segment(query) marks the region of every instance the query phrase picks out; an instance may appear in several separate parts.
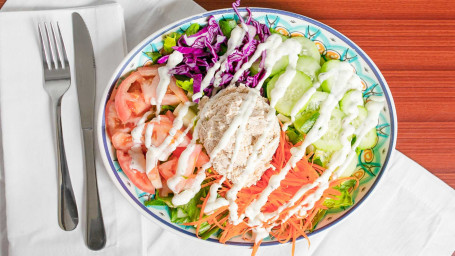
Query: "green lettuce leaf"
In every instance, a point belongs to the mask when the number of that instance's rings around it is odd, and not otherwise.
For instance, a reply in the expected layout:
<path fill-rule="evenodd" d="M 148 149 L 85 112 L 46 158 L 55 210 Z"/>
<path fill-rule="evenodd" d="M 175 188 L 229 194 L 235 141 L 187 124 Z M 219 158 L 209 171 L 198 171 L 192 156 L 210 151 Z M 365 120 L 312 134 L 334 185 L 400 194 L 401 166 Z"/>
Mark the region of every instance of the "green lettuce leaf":
<path fill-rule="evenodd" d="M 176 107 L 171 105 L 165 105 L 161 107 L 161 113 L 165 113 L 164 114 L 169 110 L 172 112 L 174 111 Z"/>
<path fill-rule="evenodd" d="M 200 214 L 200 206 L 202 202 L 201 198 L 205 198 L 207 195 L 210 187 L 208 186 L 201 189 L 187 204 L 179 206 L 174 206 L 172 203 L 172 199 L 173 195 L 166 197 L 159 197 L 159 191 L 155 194 L 155 198 L 144 202 L 147 207 L 148 206 L 158 205 L 163 206 L 167 205 L 169 209 L 170 218 L 171 222 L 179 224 L 198 221 Z M 208 239 L 212 234 L 216 233 L 219 229 L 216 225 L 212 226 L 206 222 L 205 222 L 200 225 L 199 236 L 204 239 Z"/>
<path fill-rule="evenodd" d="M 291 143 L 296 144 L 304 139 L 304 136 L 295 129 L 295 128 L 291 126 L 290 125 L 286 131 L 286 134 L 289 138 L 289 140 Z"/>
<path fill-rule="evenodd" d="M 312 222 L 312 227 L 310 231 L 313 232 L 316 227 L 319 222 L 323 219 L 327 211 L 326 209 L 320 209 L 313 219 L 312 218 L 311 224 Z"/>
<path fill-rule="evenodd" d="M 176 82 L 177 86 L 178 86 L 184 90 L 189 92 L 193 93 L 193 78 L 192 78 L 188 80 L 181 80 L 177 79 Z"/>
<path fill-rule="evenodd" d="M 355 186 L 357 181 L 355 180 L 348 180 L 340 185 L 335 187 L 334 188 L 341 192 L 341 195 L 336 196 L 336 199 L 329 199 L 329 198 L 324 201 L 323 205 L 330 209 L 341 208 L 341 209 L 345 209 L 350 206 L 354 204 L 351 193 L 348 191 Z"/>
<path fill-rule="evenodd" d="M 176 32 L 172 32 L 164 37 L 164 43 L 163 48 L 165 52 L 165 53 L 169 54 L 173 52 L 174 50 L 171 48 L 175 46 L 176 46 L 178 40 L 181 36 L 181 34 Z"/>
<path fill-rule="evenodd" d="M 174 207 L 172 203 L 172 197 L 160 197 L 159 194 L 159 190 L 157 190 L 155 194 L 155 197 L 149 200 L 144 202 L 145 207 L 146 206 L 161 205 L 166 205 L 170 207 Z"/>
<path fill-rule="evenodd" d="M 198 23 L 194 23 L 190 25 L 185 32 L 186 35 L 189 36 L 190 36 L 197 33 L 199 31 L 200 25 Z"/>
<path fill-rule="evenodd" d="M 285 35 L 273 28 L 268 29 L 270 30 L 270 33 L 274 34 L 278 34 L 284 38 L 288 38 L 290 37 Z"/>
<path fill-rule="evenodd" d="M 151 59 L 153 63 L 157 63 L 155 62 L 161 57 L 163 56 L 158 52 L 144 52 L 144 54 L 145 54 Z"/>
<path fill-rule="evenodd" d="M 224 19 L 219 21 L 219 25 L 223 34 L 227 37 L 229 38 L 233 29 L 238 25 L 234 19 Z"/>

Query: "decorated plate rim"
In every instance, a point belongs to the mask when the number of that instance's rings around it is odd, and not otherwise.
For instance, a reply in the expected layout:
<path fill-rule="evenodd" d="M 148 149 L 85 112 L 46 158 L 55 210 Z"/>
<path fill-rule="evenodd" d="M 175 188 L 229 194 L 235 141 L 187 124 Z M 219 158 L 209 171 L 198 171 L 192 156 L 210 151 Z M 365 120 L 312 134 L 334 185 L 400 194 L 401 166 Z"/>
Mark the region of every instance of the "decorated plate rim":
<path fill-rule="evenodd" d="M 190 17 L 179 20 L 166 26 L 150 35 L 129 52 L 126 57 L 122 60 L 113 74 L 102 95 L 97 118 L 97 138 L 99 146 L 99 150 L 106 170 L 116 186 L 132 205 L 146 217 L 165 229 L 181 235 L 183 233 L 187 235 L 191 238 L 198 241 L 208 241 L 213 243 L 220 244 L 217 239 L 210 238 L 206 240 L 202 240 L 196 237 L 194 233 L 180 228 L 169 222 L 162 219 L 140 202 L 137 197 L 132 194 L 121 180 L 110 155 L 106 138 L 105 122 L 104 118 L 105 114 L 105 107 L 114 86 L 116 82 L 130 63 L 130 61 L 140 54 L 142 49 L 159 37 L 173 29 L 188 22 L 213 15 L 233 13 L 233 8 L 226 8 L 206 12 L 194 15 Z M 372 193 L 384 174 L 394 151 L 396 144 L 397 122 L 395 105 L 388 85 L 378 68 L 367 54 L 356 44 L 341 33 L 329 26 L 323 23 L 303 15 L 287 11 L 270 8 L 254 7 L 248 8 L 253 12 L 264 12 L 296 18 L 310 23 L 316 26 L 324 29 L 333 34 L 357 52 L 373 72 L 379 83 L 384 93 L 389 111 L 391 131 L 390 143 L 388 149 L 384 162 L 378 175 L 369 189 L 363 197 L 334 221 L 308 234 L 309 237 L 324 231 L 345 219 L 348 216 L 364 202 Z M 251 247 L 254 243 L 229 241 L 225 244 Z M 260 245 L 263 246 L 280 245 L 279 241 L 269 241 Z M 247 8 L 239 8 L 240 13 L 245 13 Z M 303 239 L 303 237 L 299 237 L 297 240 Z"/>

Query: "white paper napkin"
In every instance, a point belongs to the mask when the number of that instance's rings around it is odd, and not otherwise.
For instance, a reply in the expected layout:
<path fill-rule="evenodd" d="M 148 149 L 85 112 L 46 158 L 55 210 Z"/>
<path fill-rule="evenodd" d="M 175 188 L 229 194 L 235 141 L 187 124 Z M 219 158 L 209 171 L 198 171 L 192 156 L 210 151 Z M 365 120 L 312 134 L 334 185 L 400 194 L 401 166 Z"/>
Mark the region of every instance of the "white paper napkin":
<path fill-rule="evenodd" d="M 103 210 L 108 238 L 106 249 L 92 254 L 83 244 L 84 222 L 80 223 L 76 231 L 66 232 L 59 230 L 57 222 L 56 173 L 54 165 L 55 157 L 49 156 L 52 152 L 52 139 L 48 101 L 44 92 L 34 88 L 33 93 L 29 92 L 29 87 L 43 88 L 31 78 L 36 75 L 37 57 L 35 41 L 18 58 L 4 57 L 3 42 L 13 40 L 1 38 L 4 33 L 0 30 L 0 102 L 3 142 L 5 158 L 6 203 L 8 226 L 9 255 L 205 255 L 250 255 L 251 250 L 241 247 L 224 246 L 186 239 L 160 228 L 140 215 L 127 202 L 115 188 L 98 161 L 98 177 Z M 396 151 L 391 161 L 391 165 L 372 195 L 350 216 L 326 232 L 311 236 L 311 246 L 309 250 L 305 241 L 298 242 L 296 251 L 299 255 L 451 255 L 455 250 L 455 193 L 453 189 L 401 153 Z M 156 29 L 180 18 L 200 12 L 200 7 L 190 1 L 141 1 L 132 3 L 127 0 L 118 0 L 125 10 L 126 33 L 129 49 Z M 82 153 L 80 147 L 79 122 L 75 87 L 65 97 L 64 110 L 67 114 L 64 120 L 65 143 L 72 145 L 68 151 L 71 176 L 79 207 L 80 218 L 84 221 L 83 200 Z M 107 79 L 121 58 L 117 51 L 100 50 L 114 43 L 115 36 L 103 36 L 102 28 L 108 21 L 98 19 L 97 39 L 93 38 L 97 60 L 103 59 L 106 66 L 97 70 L 97 75 Z M 50 0 L 42 1 L 40 6 L 31 7 L 37 1 L 25 0 L 9 0 L 2 11 L 23 8 L 40 9 L 47 7 L 61 8 L 69 5 L 60 1 Z M 291 255 L 291 245 L 261 247 L 257 255 Z M 27 74 L 19 77 L 11 75 L 4 76 L 4 70 L 10 70 L 13 63 L 17 65 L 27 64 Z M 78 6 L 92 2 L 91 0 L 71 0 L 71 6 Z M 11 97 L 19 95 L 15 100 L 5 100 L 4 90 Z M 93 37 L 93 25 L 86 18 Z M 114 63 L 110 63 L 111 58 L 120 58 Z M 105 86 L 98 84 L 98 92 Z M 114 56 L 105 57 L 106 52 Z M 110 21 L 117 18 L 105 17 Z M 30 41 L 38 39 L 27 37 Z M 15 94 L 20 88 L 21 94 Z M 5 115 L 9 121 L 5 124 Z M 23 69 L 15 69 L 19 73 Z"/>
<path fill-rule="evenodd" d="M 79 208 L 80 224 L 74 232 L 63 232 L 57 224 L 57 181 L 56 162 L 50 100 L 43 88 L 43 74 L 37 30 L 37 22 L 58 22 L 62 31 L 70 63 L 73 61 L 71 14 L 75 10 L 83 16 L 91 33 L 97 65 L 97 95 L 101 94 L 111 74 L 126 53 L 122 8 L 116 3 L 92 7 L 51 11 L 15 12 L 0 12 L 0 99 L 2 142 L 3 146 L 7 231 L 9 255 L 87 255 L 91 252 L 84 247 L 85 214 L 83 166 L 78 104 L 74 80 L 69 90 L 63 98 L 62 109 L 63 130 L 69 169 L 76 198 Z M 116 253 L 128 253 L 127 248 L 118 246 L 119 230 L 130 232 L 135 227 L 126 222 L 117 222 L 117 215 L 122 213 L 122 209 L 117 206 L 116 201 L 118 197 L 111 183 L 106 176 L 102 164 L 97 163 L 100 193 L 108 240 L 105 250 L 106 255 Z M 132 252 L 140 252 L 140 248 L 133 248 Z"/>

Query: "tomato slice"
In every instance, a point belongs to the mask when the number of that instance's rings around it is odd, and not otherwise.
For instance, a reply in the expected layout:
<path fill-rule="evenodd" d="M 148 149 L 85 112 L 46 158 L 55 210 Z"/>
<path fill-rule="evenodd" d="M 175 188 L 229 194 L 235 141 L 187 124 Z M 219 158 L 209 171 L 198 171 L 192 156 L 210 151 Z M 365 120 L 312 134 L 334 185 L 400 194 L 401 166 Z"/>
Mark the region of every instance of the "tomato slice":
<path fill-rule="evenodd" d="M 184 176 L 188 177 L 192 175 L 196 166 L 196 164 L 198 157 L 200 154 L 202 150 L 202 145 L 198 144 L 196 144 L 194 149 L 190 156 L 189 157 L 184 174 Z"/>
<path fill-rule="evenodd" d="M 171 122 L 174 122 L 175 118 L 174 114 L 169 110 L 165 113 L 165 116 L 167 116 Z"/>
<path fill-rule="evenodd" d="M 133 72 L 122 81 L 117 90 L 115 97 L 115 108 L 117 112 L 118 117 L 123 123 L 127 123 L 128 119 L 133 115 L 131 114 L 139 115 L 140 113 L 144 113 L 147 109 L 151 107 L 144 99 L 140 90 L 142 84 L 144 83 L 145 79 L 141 76 L 139 72 Z M 132 91 L 129 91 L 131 87 Z"/>
<path fill-rule="evenodd" d="M 176 85 L 176 79 L 173 77 L 172 77 L 170 82 L 169 87 L 174 94 L 178 97 L 180 101 L 185 102 L 189 101 L 187 96 L 182 88 L 181 88 Z"/>
<path fill-rule="evenodd" d="M 159 191 L 159 195 L 162 197 L 166 197 L 169 196 L 170 193 L 172 193 L 172 191 L 167 185 L 167 184 L 166 180 L 162 179 L 162 187 Z"/>
<path fill-rule="evenodd" d="M 175 175 L 177 165 L 178 161 L 178 158 L 174 157 L 171 157 L 168 161 L 163 163 L 158 166 L 158 169 L 161 175 L 166 181 L 170 178 Z"/>
<path fill-rule="evenodd" d="M 117 132 L 112 136 L 111 140 L 113 145 L 115 149 L 123 151 L 127 151 L 134 145 L 132 136 L 130 134 L 122 132 Z"/>
<path fill-rule="evenodd" d="M 141 116 L 147 111 L 151 108 L 151 105 L 144 100 L 143 96 L 141 91 L 134 91 L 136 92 L 131 92 L 128 94 L 128 98 L 127 105 L 133 114 L 130 116 Z"/>
<path fill-rule="evenodd" d="M 121 168 L 131 182 L 139 189 L 145 192 L 147 192 L 153 194 L 155 193 L 155 188 L 150 181 L 145 173 L 143 173 L 135 169 L 131 169 L 130 166 L 132 158 L 131 157 L 128 153 L 118 150 L 117 151 L 117 158 Z"/>
<path fill-rule="evenodd" d="M 205 164 L 209 162 L 210 160 L 208 156 L 205 152 L 201 150 L 196 162 L 195 166 L 197 167 L 201 167 Z M 174 151 L 172 155 L 176 157 L 180 157 L 181 153 L 187 148 L 183 147 L 177 147 Z"/>
<path fill-rule="evenodd" d="M 161 115 L 160 117 L 160 121 L 159 123 L 156 119 L 151 121 L 154 125 L 152 137 L 152 143 L 154 146 L 158 146 L 162 144 L 168 135 L 171 128 L 172 128 L 173 124 L 169 117 L 165 115 Z M 180 147 L 186 147 L 190 142 L 191 140 L 186 134 L 183 141 L 177 146 Z M 178 130 L 175 134 L 174 138 L 176 138 L 180 137 L 183 132 L 181 128 L 181 130 Z"/>
<path fill-rule="evenodd" d="M 158 167 L 155 167 L 147 173 L 147 176 L 153 186 L 158 189 L 161 188 L 162 188 L 161 178 L 158 169 Z"/>
<path fill-rule="evenodd" d="M 201 167 L 205 164 L 209 162 L 210 160 L 207 154 L 202 151 L 201 151 L 197 159 L 196 163 L 196 167 Z"/>
<path fill-rule="evenodd" d="M 188 99 L 184 91 L 175 84 L 175 80 L 176 79 L 172 78 L 167 91 L 162 100 L 161 105 L 176 105 L 183 101 L 183 102 L 188 101 Z M 157 97 L 156 90 L 158 86 L 160 79 L 158 75 L 151 79 L 146 79 L 142 84 L 142 90 L 144 94 L 144 98 L 146 102 L 151 102 L 151 98 L 156 99 Z"/>
<path fill-rule="evenodd" d="M 132 130 L 139 119 L 138 118 L 132 119 L 130 119 L 128 123 L 123 123 L 119 118 L 116 111 L 114 102 L 112 99 L 107 102 L 105 110 L 105 122 L 108 135 L 110 137 L 117 132 L 122 132 L 126 133 Z"/>
<path fill-rule="evenodd" d="M 154 65 L 150 66 L 146 66 L 140 67 L 136 70 L 139 72 L 141 76 L 145 77 L 152 76 L 157 76 L 158 74 L 158 69 L 159 65 Z"/>

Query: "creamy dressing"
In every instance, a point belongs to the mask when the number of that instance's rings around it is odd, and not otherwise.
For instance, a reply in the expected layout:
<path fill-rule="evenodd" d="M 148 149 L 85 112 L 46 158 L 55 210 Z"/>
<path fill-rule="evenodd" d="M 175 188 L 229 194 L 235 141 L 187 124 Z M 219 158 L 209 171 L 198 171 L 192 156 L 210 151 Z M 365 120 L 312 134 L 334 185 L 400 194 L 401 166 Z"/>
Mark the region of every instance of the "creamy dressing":
<path fill-rule="evenodd" d="M 302 96 L 293 107 L 289 118 L 279 114 L 278 118 L 285 123 L 283 130 L 295 121 L 295 117 L 306 104 L 324 81 L 330 78 L 335 81 L 326 100 L 321 103 L 318 118 L 300 146 L 291 149 L 291 157 L 281 171 L 270 178 L 269 183 L 256 200 L 247 206 L 244 214 L 238 216 L 237 194 L 245 185 L 248 178 L 265 158 L 259 151 L 266 142 L 266 133 L 262 134 L 253 146 L 253 152 L 248 157 L 246 165 L 238 180 L 226 194 L 226 198 L 218 197 L 218 192 L 226 178 L 225 174 L 219 182 L 212 184 L 204 213 L 210 213 L 224 206 L 229 206 L 229 221 L 235 225 L 241 223 L 246 216 L 249 220 L 247 224 L 252 228 L 255 241 L 258 242 L 268 236 L 273 226 L 263 228 L 263 222 L 274 223 L 285 209 L 292 207 L 305 196 L 305 198 L 280 221 L 282 223 L 295 214 L 304 217 L 322 197 L 329 184 L 330 179 L 339 177 L 356 155 L 355 150 L 368 132 L 377 125 L 379 114 L 383 105 L 383 98 L 371 97 L 365 106 L 369 114 L 356 130 L 351 123 L 359 114 L 358 106 L 363 105 L 361 80 L 350 65 L 343 61 L 338 66 L 318 76 L 318 80 Z M 233 120 L 210 155 L 210 161 L 201 168 L 192 182 L 188 183 L 181 192 L 177 194 L 177 185 L 186 180 L 184 176 L 190 157 L 197 146 L 199 121 L 196 125 L 192 140 L 179 158 L 175 175 L 167 180 L 167 185 L 175 193 L 172 202 L 175 206 L 186 204 L 200 191 L 202 183 L 206 177 L 205 171 L 211 167 L 211 162 L 234 138 L 235 144 L 227 174 L 232 169 L 239 152 L 241 143 L 248 120 L 252 113 L 262 84 L 271 73 L 274 64 L 284 56 L 289 56 L 289 63 L 284 73 L 280 76 L 271 93 L 271 105 L 266 118 L 270 127 L 276 115 L 273 107 L 284 95 L 296 74 L 298 55 L 302 49 L 301 43 L 291 38 L 283 42 L 279 35 L 273 33 L 265 42 L 258 45 L 256 51 L 240 69 L 234 74 L 231 85 L 238 81 L 241 76 L 265 51 L 267 56 L 264 61 L 265 75 L 259 82 L 255 90 L 250 90 L 240 106 L 239 113 Z M 261 209 L 267 202 L 269 196 L 277 188 L 290 170 L 305 156 L 307 148 L 322 137 L 327 132 L 331 114 L 348 90 L 354 90 L 344 106 L 347 116 L 343 118 L 340 137 L 342 146 L 341 150 L 334 152 L 323 174 L 310 184 L 303 185 L 290 200 L 271 213 L 262 213 Z M 186 102 L 179 112 L 168 135 L 160 146 L 156 147 L 151 143 L 154 123 L 144 123 L 152 112 L 147 112 L 141 119 L 131 133 L 134 145 L 128 152 L 132 159 L 130 167 L 146 174 L 156 167 L 158 160 L 165 161 L 183 140 L 199 116 L 203 116 L 206 107 L 191 122 L 184 132 L 175 138 L 176 133 L 183 127 L 183 119 L 192 103 Z M 193 100 L 202 97 L 203 91 L 213 79 L 215 88 L 219 86 L 222 73 L 227 69 L 227 59 L 241 44 L 247 31 L 252 28 L 238 26 L 233 29 L 227 51 L 208 71 L 201 84 L 201 92 L 194 94 Z M 167 65 L 158 69 L 160 80 L 156 93 L 157 97 L 152 104 L 157 105 L 157 115 L 160 111 L 160 106 L 170 80 L 169 70 L 181 62 L 184 57 L 181 53 L 174 51 L 169 57 Z M 141 137 L 145 130 L 145 145 L 148 150 L 145 159 L 141 149 Z M 356 141 L 352 146 L 349 138 L 356 135 Z M 306 195 L 313 188 L 317 188 L 313 193 Z M 195 42 L 187 38 L 189 45 Z M 210 100 L 216 100 L 217 94 Z"/>
<path fill-rule="evenodd" d="M 175 193 L 172 202 L 175 206 L 183 205 L 189 202 L 199 191 L 202 183 L 206 177 L 205 172 L 210 166 L 210 161 L 203 166 L 196 176 L 194 181 L 189 188 L 185 188 L 184 190 L 179 193 Z M 183 154 L 187 154 L 191 155 L 195 148 L 198 138 L 199 140 L 198 133 L 198 127 L 200 126 L 200 122 L 197 122 L 194 130 L 192 139 L 190 143 L 182 153 Z M 176 171 L 176 175 L 168 179 L 167 183 L 168 187 L 172 187 L 176 191 L 176 186 L 182 177 L 179 177 Z M 195 119 L 199 116 L 203 116 L 203 113 L 208 110 L 205 107 L 195 118 Z M 219 97 L 219 95 L 215 95 L 213 98 Z M 173 180 L 170 182 L 168 181 Z M 194 124 L 194 122 L 191 123 Z"/>
<path fill-rule="evenodd" d="M 296 67 L 298 60 L 298 55 L 302 48 L 301 44 L 297 41 L 292 39 L 288 39 L 283 43 L 276 49 L 277 53 L 273 54 L 271 58 L 275 57 L 277 62 L 283 56 L 287 55 L 289 58 L 289 63 L 287 67 L 285 72 L 279 77 L 274 87 L 271 91 L 271 99 L 270 103 L 271 107 L 275 107 L 279 99 L 283 97 L 287 89 L 291 83 L 296 74 Z"/>
<path fill-rule="evenodd" d="M 201 169 L 196 176 L 192 186 L 189 188 L 179 193 L 175 194 L 173 198 L 172 197 L 172 202 L 175 206 L 187 204 L 196 194 L 200 191 L 202 182 L 203 182 L 206 177 L 205 170 L 207 169 L 202 168 Z"/>
<path fill-rule="evenodd" d="M 229 170 L 225 170 L 227 174 L 233 167 L 233 165 L 237 157 L 241 140 L 243 136 L 247 122 L 253 111 L 258 96 L 260 97 L 258 90 L 249 90 L 245 100 L 240 105 L 239 113 L 232 121 L 230 125 L 223 135 L 219 142 L 210 154 L 210 159 L 214 159 L 227 145 L 234 134 L 235 134 L 235 144 L 234 149 L 229 167 Z M 205 212 L 210 212 L 221 207 L 227 205 L 232 203 L 225 200 L 227 199 L 217 199 L 217 190 L 221 187 L 222 181 L 223 183 L 226 178 L 224 174 L 220 182 L 212 184 L 210 188 L 211 194 L 207 203 Z M 231 217 L 234 213 L 234 211 L 230 211 Z"/>
<path fill-rule="evenodd" d="M 218 193 L 217 192 L 220 187 L 221 189 L 222 183 L 226 180 L 226 176 L 224 175 L 220 180 L 220 181 L 211 185 L 209 190 L 210 192 L 209 198 L 206 205 L 204 209 L 204 213 L 208 214 L 224 206 L 229 205 L 229 202 L 224 198 L 223 197 L 217 198 Z"/>
<path fill-rule="evenodd" d="M 214 87 L 218 87 L 221 81 L 221 75 L 227 68 L 227 60 L 230 55 L 241 45 L 244 37 L 246 33 L 246 30 L 239 26 L 236 26 L 231 32 L 231 36 L 229 40 L 228 40 L 226 53 L 221 56 L 218 61 L 214 63 L 214 65 L 207 70 L 207 73 L 201 83 L 201 91 L 193 95 L 192 99 L 195 100 L 200 98 L 203 96 L 203 92 L 209 85 L 211 81 L 215 78 L 214 83 Z M 217 72 L 218 68 L 220 70 Z"/>
<path fill-rule="evenodd" d="M 167 181 L 168 187 L 175 193 L 177 193 L 177 189 L 176 187 L 179 183 L 180 182 L 185 180 L 185 179 L 184 175 L 186 170 L 186 166 L 192 153 L 194 152 L 196 144 L 193 143 L 187 146 L 188 150 L 184 150 L 178 160 L 178 166 L 177 164 L 176 174 Z"/>
<path fill-rule="evenodd" d="M 143 173 L 145 173 L 145 159 L 140 146 L 133 146 L 128 152 L 128 153 L 131 157 L 130 167 L 131 169 L 135 169 L 140 172 Z"/>
<path fill-rule="evenodd" d="M 183 61 L 183 54 L 177 51 L 175 51 L 171 54 L 170 54 L 166 65 L 158 68 L 159 79 L 160 79 L 156 89 L 156 99 L 152 97 L 151 103 L 152 105 L 156 105 L 156 114 L 159 119 L 159 114 L 161 110 L 161 104 L 165 94 L 167 90 L 171 79 L 171 74 L 170 76 L 169 71 L 175 67 L 180 63 Z"/>
<path fill-rule="evenodd" d="M 238 217 L 238 206 L 235 201 L 237 197 L 238 192 L 246 185 L 247 179 L 256 169 L 259 164 L 263 160 L 263 156 L 258 154 L 260 149 L 263 147 L 266 141 L 267 135 L 266 133 L 262 133 L 260 137 L 257 140 L 253 147 L 252 154 L 248 157 L 247 164 L 244 170 L 239 178 L 238 182 L 233 184 L 233 187 L 227 192 L 226 197 L 229 202 L 229 218 L 232 223 L 236 225 L 242 221 L 244 216 Z M 270 108 L 266 118 L 269 128 L 274 124 L 270 123 L 275 120 L 275 112 L 273 108 Z M 274 146 L 274 141 L 269 144 Z"/>
<path fill-rule="evenodd" d="M 142 143 L 141 140 L 142 134 L 146 125 L 145 122 L 152 113 L 150 110 L 143 115 L 136 125 L 138 125 L 131 131 L 131 135 L 133 140 L 134 145 L 139 145 Z"/>
<path fill-rule="evenodd" d="M 156 167 L 159 160 L 164 161 L 168 158 L 170 153 L 166 149 L 169 147 L 176 147 L 184 138 L 188 132 L 190 128 L 188 128 L 177 137 L 177 139 L 175 138 L 177 131 L 183 127 L 183 118 L 187 113 L 189 107 L 195 104 L 191 102 L 186 102 L 181 109 L 178 114 L 174 119 L 172 128 L 169 130 L 168 135 L 161 144 L 157 147 L 151 144 L 146 154 L 146 172 L 148 173 Z"/>
<path fill-rule="evenodd" d="M 260 211 L 267 201 L 269 196 L 274 190 L 280 186 L 280 182 L 284 179 L 290 169 L 295 167 L 296 163 L 302 159 L 305 155 L 307 147 L 322 137 L 326 132 L 328 128 L 328 124 L 333 109 L 337 106 L 339 101 L 349 89 L 356 89 L 361 88 L 361 82 L 354 77 L 357 77 L 348 63 L 341 63 L 338 68 L 334 68 L 331 72 L 331 76 L 322 76 L 322 79 L 327 79 L 333 75 L 336 76 L 336 83 L 333 87 L 331 92 L 325 101 L 322 103 L 319 111 L 320 115 L 313 127 L 305 137 L 305 139 L 299 147 L 294 147 L 291 151 L 291 157 L 284 168 L 277 174 L 271 177 L 268 185 L 256 200 L 251 203 L 246 209 L 245 213 L 249 220 L 248 224 L 252 226 L 261 225 L 263 221 L 266 221 L 271 218 L 276 218 L 285 209 L 291 206 L 309 190 L 313 188 L 321 182 L 316 182 L 312 184 L 304 185 L 296 194 L 291 201 L 287 203 L 272 213 L 265 216 Z M 331 174 L 322 175 L 318 179 L 322 180 L 327 176 L 327 181 L 330 177 Z M 325 174 L 331 171 L 326 170 Z"/>
<path fill-rule="evenodd" d="M 227 129 L 217 145 L 210 154 L 210 158 L 215 158 L 218 154 L 220 152 L 225 148 L 231 138 L 236 132 L 238 127 L 243 123 L 247 122 L 249 117 L 253 111 L 256 101 L 258 93 L 258 90 L 250 90 L 246 98 L 242 103 L 239 110 L 239 114 L 233 119 L 228 129 Z"/>
<path fill-rule="evenodd" d="M 146 148 L 150 148 L 152 144 L 152 137 L 153 133 L 154 125 L 155 124 L 151 123 L 147 125 L 145 132 L 145 138 L 144 143 Z"/>
<path fill-rule="evenodd" d="M 232 30 L 230 39 L 228 42 L 228 46 L 226 54 L 229 53 L 228 56 L 232 54 L 237 47 L 240 46 L 246 33 L 246 30 L 242 28 L 239 25 Z M 228 62 L 227 58 L 225 58 L 222 63 L 220 67 L 220 70 L 216 73 L 214 82 L 214 86 L 215 88 L 219 86 L 222 80 L 221 75 L 227 70 L 228 66 Z"/>
<path fill-rule="evenodd" d="M 143 131 L 146 126 L 148 126 L 145 122 L 149 116 L 153 112 L 149 111 L 148 110 L 141 118 L 138 122 L 137 125 L 131 132 L 132 139 L 134 144 L 132 148 L 128 152 L 131 158 L 130 166 L 130 169 L 135 169 L 143 173 L 145 172 L 145 159 L 142 153 L 141 144 L 142 143 L 141 139 Z"/>

